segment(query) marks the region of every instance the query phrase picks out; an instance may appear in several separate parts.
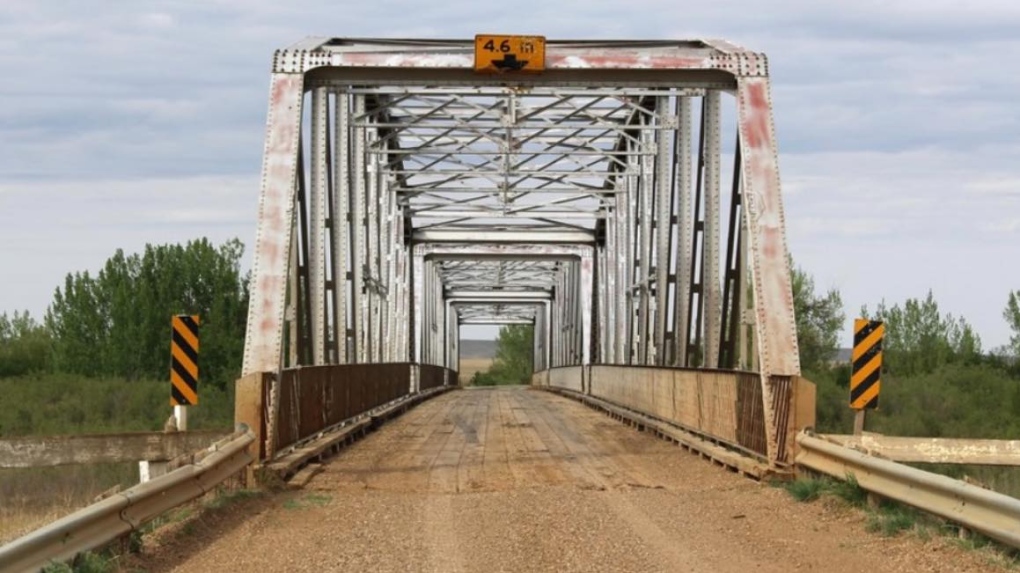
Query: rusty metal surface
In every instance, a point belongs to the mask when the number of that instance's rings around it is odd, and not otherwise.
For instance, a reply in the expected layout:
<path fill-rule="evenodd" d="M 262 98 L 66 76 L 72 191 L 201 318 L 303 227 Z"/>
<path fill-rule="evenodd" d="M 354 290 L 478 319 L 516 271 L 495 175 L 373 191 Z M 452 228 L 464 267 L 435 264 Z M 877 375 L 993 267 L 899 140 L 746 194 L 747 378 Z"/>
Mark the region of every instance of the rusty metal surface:
<path fill-rule="evenodd" d="M 872 455 L 898 462 L 923 463 L 1020 466 L 1020 440 L 995 440 L 909 437 L 896 437 L 873 434 L 865 434 L 860 436 L 844 435 L 825 435 L 819 436 L 837 444 Z"/>
<path fill-rule="evenodd" d="M 280 363 L 291 234 L 289 230 L 292 224 L 294 209 L 294 185 L 301 120 L 304 75 L 274 74 L 272 78 L 263 165 L 258 224 L 252 267 L 251 301 L 249 309 L 242 374 L 276 371 Z"/>
<path fill-rule="evenodd" d="M 283 370 L 280 384 L 278 417 L 275 423 L 276 432 L 273 438 L 274 453 L 314 436 L 326 429 L 409 394 L 412 363 L 384 363 L 380 364 L 355 364 L 303 367 Z M 443 386 L 451 375 L 446 368 L 428 365 L 420 365 L 422 391 Z"/>
<path fill-rule="evenodd" d="M 447 369 L 439 366 L 424 364 L 420 364 L 420 390 L 423 391 L 443 386 L 447 384 L 447 373 L 451 371 Z"/>
<path fill-rule="evenodd" d="M 662 70 L 715 71 L 737 75 L 763 75 L 767 73 L 767 62 L 764 56 L 721 40 L 599 41 L 566 41 L 548 40 L 546 46 L 545 66 L 547 74 L 562 70 L 606 71 L 617 70 Z M 299 73 L 322 67 L 337 67 L 385 69 L 389 68 L 452 69 L 474 70 L 473 40 L 421 40 L 337 38 L 309 38 L 297 44 L 276 52 L 274 56 L 274 72 Z M 526 78 L 535 83 L 543 80 L 539 76 Z"/>
<path fill-rule="evenodd" d="M 582 384 L 583 378 L 583 367 L 579 366 L 562 367 L 552 368 L 548 370 L 547 386 L 567 389 L 579 392 L 583 390 Z"/>
<path fill-rule="evenodd" d="M 776 440 L 776 449 L 772 460 L 781 463 L 788 463 L 790 450 L 787 442 L 790 434 L 787 430 L 791 419 L 793 380 L 791 376 L 772 376 L 769 380 L 768 385 L 772 399 L 772 409 Z M 768 418 L 763 421 L 768 424 Z"/>
<path fill-rule="evenodd" d="M 755 373 L 739 373 L 737 377 L 738 400 L 737 411 L 737 438 L 740 445 L 756 453 L 767 456 L 767 446 L 760 379 Z"/>

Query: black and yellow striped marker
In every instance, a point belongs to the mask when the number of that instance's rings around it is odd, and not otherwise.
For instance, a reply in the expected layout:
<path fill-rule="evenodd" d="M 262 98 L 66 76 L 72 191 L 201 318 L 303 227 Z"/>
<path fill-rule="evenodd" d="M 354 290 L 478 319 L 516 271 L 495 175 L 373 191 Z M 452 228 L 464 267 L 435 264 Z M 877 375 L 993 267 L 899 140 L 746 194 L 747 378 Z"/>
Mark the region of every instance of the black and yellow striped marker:
<path fill-rule="evenodd" d="M 882 343 L 885 331 L 884 322 L 862 319 L 855 319 L 854 326 L 854 344 L 852 354 L 852 369 L 850 385 L 850 407 L 859 410 L 877 408 L 881 384 L 880 379 L 882 359 Z"/>
<path fill-rule="evenodd" d="M 171 405 L 175 406 L 198 405 L 197 383 L 198 385 L 199 317 L 195 315 L 177 315 L 172 318 L 171 371 Z"/>

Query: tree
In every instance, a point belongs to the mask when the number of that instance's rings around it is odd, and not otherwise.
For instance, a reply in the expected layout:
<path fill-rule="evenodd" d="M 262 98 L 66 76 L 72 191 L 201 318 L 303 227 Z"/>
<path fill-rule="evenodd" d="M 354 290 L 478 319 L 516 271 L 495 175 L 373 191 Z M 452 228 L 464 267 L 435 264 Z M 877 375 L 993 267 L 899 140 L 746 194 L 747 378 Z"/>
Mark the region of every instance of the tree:
<path fill-rule="evenodd" d="M 472 383 L 479 385 L 512 384 L 529 384 L 533 370 L 533 356 L 534 350 L 532 325 L 509 325 L 501 328 L 498 337 L 496 355 L 492 365 L 487 372 L 478 374 L 472 379 Z"/>
<path fill-rule="evenodd" d="M 5 313 L 0 315 L 0 378 L 18 376 L 48 370 L 50 361 L 50 337 L 45 328 L 31 317 L 27 311 L 20 313 L 16 311 L 10 317 Z"/>
<path fill-rule="evenodd" d="M 801 269 L 795 267 L 792 271 L 792 284 L 800 360 L 803 370 L 817 373 L 829 367 L 830 362 L 838 347 L 839 333 L 845 321 L 840 292 L 832 288 L 823 295 L 816 295 L 813 278 Z"/>
<path fill-rule="evenodd" d="M 925 299 L 907 299 L 901 308 L 898 304 L 888 308 L 884 302 L 879 304 L 872 318 L 885 322 L 885 337 L 883 343 L 883 370 L 901 376 L 907 376 L 932 372 L 945 365 L 958 362 L 969 363 L 978 362 L 981 354 L 980 338 L 963 318 L 955 318 L 950 314 L 942 315 L 930 289 Z M 862 308 L 862 316 L 869 317 L 868 308 Z"/>
<path fill-rule="evenodd" d="M 143 254 L 126 255 L 119 249 L 94 277 L 87 272 L 68 274 L 63 289 L 58 288 L 46 317 L 46 324 L 53 336 L 54 364 L 58 370 L 92 376 L 109 375 L 135 379 L 165 379 L 169 376 L 170 319 L 173 314 L 196 314 L 200 316 L 200 375 L 202 380 L 222 388 L 238 374 L 243 346 L 248 300 L 248 279 L 239 273 L 243 246 L 236 238 L 216 248 L 205 238 L 182 245 L 147 245 Z"/>
<path fill-rule="evenodd" d="M 1012 332 L 1010 339 L 1010 345 L 1011 351 L 1014 357 L 1020 358 L 1020 291 L 1009 292 L 1006 310 L 1004 310 L 1004 316 Z"/>

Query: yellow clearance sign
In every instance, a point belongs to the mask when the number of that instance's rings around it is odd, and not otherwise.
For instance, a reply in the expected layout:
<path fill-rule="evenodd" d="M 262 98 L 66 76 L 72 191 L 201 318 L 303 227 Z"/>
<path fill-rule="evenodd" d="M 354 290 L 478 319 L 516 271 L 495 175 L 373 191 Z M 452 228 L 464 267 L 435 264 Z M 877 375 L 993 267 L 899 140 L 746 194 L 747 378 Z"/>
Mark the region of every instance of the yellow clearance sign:
<path fill-rule="evenodd" d="M 485 73 L 532 72 L 544 71 L 545 66 L 545 38 L 540 36 L 487 35 L 475 35 L 475 71 Z"/>
<path fill-rule="evenodd" d="M 176 315 L 172 319 L 171 370 L 171 405 L 176 406 L 198 405 L 197 387 L 198 381 L 198 362 L 199 340 L 198 333 L 199 317 L 190 315 Z"/>
<path fill-rule="evenodd" d="M 882 343 L 885 331 L 884 324 L 880 321 L 872 321 L 864 319 L 856 319 L 854 325 L 854 345 L 852 353 L 852 369 L 850 387 L 850 407 L 859 410 L 877 408 L 880 389 L 880 379 L 882 360 Z"/>

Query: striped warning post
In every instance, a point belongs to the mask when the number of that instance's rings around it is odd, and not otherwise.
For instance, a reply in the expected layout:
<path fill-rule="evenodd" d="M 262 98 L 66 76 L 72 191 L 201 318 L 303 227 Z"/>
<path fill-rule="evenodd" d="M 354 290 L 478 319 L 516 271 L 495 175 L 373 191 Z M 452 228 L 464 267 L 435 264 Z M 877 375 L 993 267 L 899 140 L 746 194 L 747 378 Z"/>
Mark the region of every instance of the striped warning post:
<path fill-rule="evenodd" d="M 877 408 L 880 389 L 880 379 L 882 359 L 882 345 L 885 329 L 883 322 L 863 319 L 856 319 L 854 325 L 854 343 L 852 355 L 852 369 L 850 385 L 850 407 L 859 410 Z"/>
<path fill-rule="evenodd" d="M 177 315 L 172 318 L 171 371 L 171 406 L 198 405 L 197 387 L 198 381 L 198 363 L 199 341 L 198 333 L 199 317 L 192 315 Z"/>

